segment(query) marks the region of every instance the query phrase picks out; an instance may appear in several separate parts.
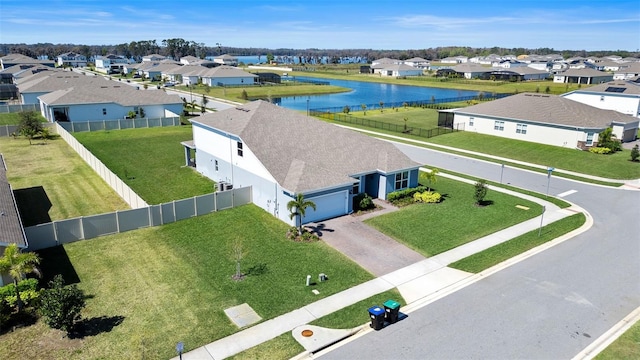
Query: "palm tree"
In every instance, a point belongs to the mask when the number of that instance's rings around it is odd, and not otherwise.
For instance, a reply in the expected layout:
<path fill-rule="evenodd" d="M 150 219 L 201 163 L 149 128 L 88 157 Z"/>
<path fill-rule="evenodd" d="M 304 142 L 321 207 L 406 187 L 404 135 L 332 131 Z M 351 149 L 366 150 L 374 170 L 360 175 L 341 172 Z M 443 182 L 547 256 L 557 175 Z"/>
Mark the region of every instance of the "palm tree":
<path fill-rule="evenodd" d="M 290 211 L 290 219 L 297 217 L 299 221 L 297 221 L 299 229 L 299 234 L 302 235 L 302 218 L 305 214 L 306 208 L 310 207 L 314 210 L 316 210 L 316 204 L 312 201 L 304 199 L 304 195 L 301 193 L 297 193 L 295 200 L 292 200 L 287 203 L 287 210 Z"/>
<path fill-rule="evenodd" d="M 0 274 L 7 274 L 12 277 L 15 286 L 18 311 L 21 311 L 23 306 L 18 289 L 18 281 L 22 279 L 26 273 L 34 273 L 40 277 L 40 271 L 37 266 L 40 262 L 40 259 L 37 254 L 31 252 L 21 253 L 16 244 L 12 244 L 5 248 L 4 254 L 2 258 L 0 258 Z"/>

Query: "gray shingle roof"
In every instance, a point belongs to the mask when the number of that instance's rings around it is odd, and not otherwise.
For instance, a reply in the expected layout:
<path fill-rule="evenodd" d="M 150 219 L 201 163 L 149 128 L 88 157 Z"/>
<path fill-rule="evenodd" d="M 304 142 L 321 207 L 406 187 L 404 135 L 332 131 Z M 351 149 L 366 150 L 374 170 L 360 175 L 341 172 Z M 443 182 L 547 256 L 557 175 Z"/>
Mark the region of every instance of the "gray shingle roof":
<path fill-rule="evenodd" d="M 6 171 L 4 159 L 0 153 L 0 245 L 16 244 L 20 247 L 23 248 L 27 246 L 26 237 L 25 237 L 21 221 L 15 202 L 14 194 L 6 176 Z"/>
<path fill-rule="evenodd" d="M 82 84 L 64 89 L 62 89 L 40 96 L 41 101 L 49 105 L 95 104 L 102 103 L 116 103 L 122 106 L 139 106 L 169 104 L 183 104 L 181 98 L 177 95 L 172 95 L 168 94 L 163 91 L 151 90 L 137 90 L 130 86 L 111 81 L 108 81 L 109 85 Z"/>
<path fill-rule="evenodd" d="M 611 95 L 615 95 L 619 94 L 626 95 L 640 95 L 640 84 L 632 81 L 617 80 L 592 86 L 587 88 L 574 91 L 575 92 L 588 92 L 601 93 Z M 610 88 L 624 88 L 624 91 L 620 92 L 616 92 L 606 91 Z"/>
<path fill-rule="evenodd" d="M 612 122 L 621 123 L 626 123 L 638 121 L 635 117 L 611 110 L 603 110 L 555 95 L 522 93 L 500 99 L 460 109 L 454 110 L 453 113 L 499 118 L 551 125 L 595 129 L 603 129 L 609 127 Z"/>
<path fill-rule="evenodd" d="M 304 192 L 354 183 L 353 175 L 375 172 L 377 170 L 386 173 L 421 166 L 409 158 L 391 143 L 376 139 L 357 132 L 332 125 L 292 110 L 282 108 L 265 101 L 258 100 L 241 106 L 214 113 L 206 114 L 190 120 L 195 123 L 199 123 L 239 137 L 256 156 L 281 186 L 292 192 Z"/>
<path fill-rule="evenodd" d="M 100 76 L 88 76 L 71 72 L 66 71 L 62 72 L 45 72 L 41 75 L 35 74 L 29 78 L 25 78 L 18 83 L 18 87 L 21 93 L 48 92 L 85 84 L 95 84 L 95 86 L 99 86 L 102 84 L 106 84 L 110 81 Z"/>

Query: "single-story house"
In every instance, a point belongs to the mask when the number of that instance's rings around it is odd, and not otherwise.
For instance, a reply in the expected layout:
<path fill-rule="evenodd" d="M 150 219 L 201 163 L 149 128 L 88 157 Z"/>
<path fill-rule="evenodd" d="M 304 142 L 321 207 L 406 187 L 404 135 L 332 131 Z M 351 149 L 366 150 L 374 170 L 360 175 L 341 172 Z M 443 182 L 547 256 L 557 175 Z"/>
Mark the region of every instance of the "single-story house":
<path fill-rule="evenodd" d="M 55 62 L 51 60 L 43 60 L 35 59 L 25 55 L 19 54 L 8 54 L 0 58 L 0 69 L 3 70 L 16 65 L 40 65 L 50 67 L 52 68 L 55 67 Z"/>
<path fill-rule="evenodd" d="M 612 127 L 617 138 L 627 142 L 634 139 L 640 125 L 640 119 L 611 110 L 600 109 L 575 101 L 560 96 L 534 93 L 521 93 L 496 100 L 450 111 L 454 113 L 453 126 L 463 127 L 467 131 L 544 144 L 564 147 L 586 149 L 598 144 L 598 134 L 607 128 Z"/>
<path fill-rule="evenodd" d="M 566 83 L 589 84 L 597 84 L 609 81 L 613 79 L 612 75 L 608 73 L 588 68 L 576 69 L 571 68 L 563 72 L 555 74 L 553 82 L 556 83 Z"/>
<path fill-rule="evenodd" d="M 291 220 L 286 205 L 300 193 L 316 204 L 317 210 L 308 209 L 302 223 L 313 222 L 352 213 L 354 196 L 364 192 L 375 198 L 385 199 L 390 192 L 417 186 L 419 164 L 411 160 L 393 144 L 324 122 L 296 111 L 286 109 L 262 100 L 258 100 L 236 107 L 190 119 L 193 126 L 193 144 L 184 143 L 186 163 L 190 164 L 191 150 L 195 148 L 196 170 L 212 180 L 231 184 L 234 188 L 252 186 L 252 202 L 288 224 L 295 225 L 295 219 Z"/>
<path fill-rule="evenodd" d="M 448 57 L 444 58 L 439 61 L 440 63 L 451 64 L 460 64 L 467 63 L 469 60 L 469 58 L 465 56 L 454 56 L 452 57 Z"/>
<path fill-rule="evenodd" d="M 579 89 L 562 95 L 565 98 L 592 106 L 600 109 L 613 110 L 636 117 L 640 117 L 640 76 L 634 80 L 624 80 L 612 81 L 583 89 Z"/>
<path fill-rule="evenodd" d="M 74 122 L 97 121 L 122 119 L 127 117 L 130 111 L 136 112 L 139 117 L 154 118 L 177 117 L 183 112 L 183 100 L 177 95 L 170 95 L 163 91 L 147 90 L 140 90 L 125 84 L 108 80 L 103 84 L 99 86 L 95 84 L 84 84 L 66 88 L 48 93 L 38 98 L 42 115 L 50 122 L 59 121 L 69 121 Z"/>
<path fill-rule="evenodd" d="M 213 58 L 213 62 L 217 64 L 229 66 L 237 66 L 238 64 L 238 59 L 235 57 L 228 54 L 224 54 L 222 55 L 216 56 Z"/>
<path fill-rule="evenodd" d="M 423 70 L 409 65 L 401 64 L 387 64 L 377 72 L 383 76 L 403 77 L 410 76 L 419 76 L 423 75 Z"/>
<path fill-rule="evenodd" d="M 4 252 L 5 248 L 9 245 L 16 244 L 20 249 L 24 249 L 28 247 L 27 240 L 18 208 L 15 199 L 13 190 L 7 179 L 4 159 L 0 153 L 0 206 L 2 211 L 0 215 L 0 257 Z M 3 274 L 0 278 L 0 286 L 11 283 L 11 278 Z"/>
<path fill-rule="evenodd" d="M 165 56 L 158 54 L 149 54 L 151 55 L 147 55 L 143 56 L 141 61 L 144 62 L 158 62 L 167 59 Z"/>
<path fill-rule="evenodd" d="M 613 80 L 626 80 L 634 78 L 640 76 L 640 62 L 630 62 L 626 63 L 624 67 L 620 67 L 619 71 L 615 71 L 613 76 Z"/>
<path fill-rule="evenodd" d="M 484 77 L 487 72 L 490 72 L 494 69 L 480 65 L 471 63 L 463 63 L 465 64 L 460 64 L 453 67 L 453 69 L 459 76 L 467 79 L 480 78 Z"/>
<path fill-rule="evenodd" d="M 85 67 L 87 64 L 87 59 L 85 55 L 78 54 L 73 52 L 68 52 L 63 54 L 62 54 L 57 57 L 57 65 L 61 67 L 63 66 L 80 67 Z"/>
<path fill-rule="evenodd" d="M 50 71 L 45 72 L 40 72 L 24 78 L 19 81 L 17 85 L 20 95 L 21 104 L 39 104 L 38 98 L 43 95 L 62 89 L 66 89 L 75 86 L 79 86 L 87 84 L 95 84 L 95 86 L 107 85 L 110 81 L 99 76 L 88 76 L 68 71 Z"/>
<path fill-rule="evenodd" d="M 209 70 L 201 76 L 202 83 L 211 86 L 242 85 L 252 85 L 258 80 L 258 75 L 252 74 L 236 67 L 222 65 Z"/>

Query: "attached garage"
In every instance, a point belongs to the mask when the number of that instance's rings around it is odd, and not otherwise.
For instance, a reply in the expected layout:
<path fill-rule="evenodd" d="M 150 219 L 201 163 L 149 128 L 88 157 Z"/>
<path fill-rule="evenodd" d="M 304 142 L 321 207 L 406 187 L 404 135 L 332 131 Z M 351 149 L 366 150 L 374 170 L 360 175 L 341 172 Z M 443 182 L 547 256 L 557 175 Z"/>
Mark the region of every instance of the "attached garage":
<path fill-rule="evenodd" d="M 336 192 L 313 197 L 309 197 L 305 199 L 315 202 L 316 208 L 315 212 L 312 208 L 307 208 L 305 216 L 303 218 L 302 223 L 315 222 L 344 215 L 348 213 L 349 209 L 348 204 L 349 196 L 348 189 Z"/>

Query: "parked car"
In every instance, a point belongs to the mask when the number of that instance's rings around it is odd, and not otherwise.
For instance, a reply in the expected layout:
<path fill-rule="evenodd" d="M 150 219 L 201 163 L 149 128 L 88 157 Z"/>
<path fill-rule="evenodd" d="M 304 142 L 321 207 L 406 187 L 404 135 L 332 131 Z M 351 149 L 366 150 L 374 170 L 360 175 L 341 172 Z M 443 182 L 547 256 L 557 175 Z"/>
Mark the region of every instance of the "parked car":
<path fill-rule="evenodd" d="M 177 84 L 170 82 L 168 82 L 163 85 L 166 87 L 172 87 L 176 85 Z"/>

